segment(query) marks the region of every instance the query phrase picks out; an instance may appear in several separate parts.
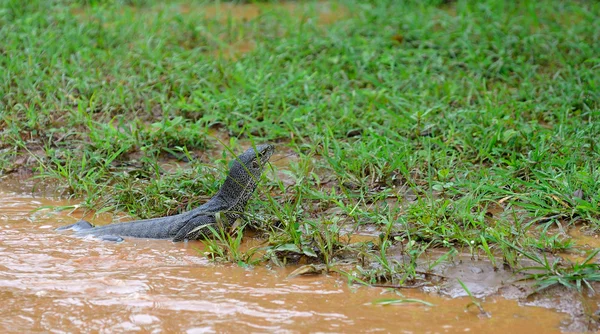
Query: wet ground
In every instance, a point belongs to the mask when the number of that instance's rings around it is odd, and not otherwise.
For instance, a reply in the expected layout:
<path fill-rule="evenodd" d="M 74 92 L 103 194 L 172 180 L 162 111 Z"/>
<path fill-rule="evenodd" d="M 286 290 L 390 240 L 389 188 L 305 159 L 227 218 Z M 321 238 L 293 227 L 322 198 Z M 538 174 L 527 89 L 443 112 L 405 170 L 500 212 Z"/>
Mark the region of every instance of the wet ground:
<path fill-rule="evenodd" d="M 570 297 L 554 301 L 560 312 L 550 309 L 548 304 L 524 299 L 524 288 L 498 282 L 511 279 L 509 273 L 497 273 L 483 262 L 465 260 L 442 265 L 439 272 L 461 278 L 479 296 L 487 296 L 481 304 L 491 317 L 481 316 L 476 308 L 464 309 L 471 302 L 467 297 L 448 298 L 465 294 L 451 284 L 429 289 L 429 293 L 412 289 L 394 291 L 389 289 L 348 286 L 345 280 L 338 276 L 311 276 L 287 277 L 296 267 L 246 269 L 233 265 L 218 265 L 210 263 L 201 253 L 202 244 L 198 242 L 174 243 L 168 241 L 131 239 L 119 244 L 75 237 L 53 231 L 56 227 L 74 222 L 83 216 L 80 210 L 64 210 L 59 212 L 45 207 L 54 206 L 69 206 L 77 203 L 31 194 L 32 183 L 18 180 L 0 180 L 0 301 L 3 305 L 0 315 L 1 332 L 93 331 L 214 332 L 220 331 L 269 332 L 422 332 L 441 333 L 466 332 L 504 332 L 508 330 L 558 332 L 562 329 L 581 330 L 582 326 L 574 327 L 570 310 L 582 311 Z M 417 299 L 433 304 L 409 303 L 398 305 L 379 305 L 372 302 L 383 299 Z M 501 293 L 517 300 L 501 298 L 496 291 L 502 284 Z M 476 286 L 492 287 L 488 291 L 478 292 Z M 544 307 L 523 307 L 524 303 Z"/>

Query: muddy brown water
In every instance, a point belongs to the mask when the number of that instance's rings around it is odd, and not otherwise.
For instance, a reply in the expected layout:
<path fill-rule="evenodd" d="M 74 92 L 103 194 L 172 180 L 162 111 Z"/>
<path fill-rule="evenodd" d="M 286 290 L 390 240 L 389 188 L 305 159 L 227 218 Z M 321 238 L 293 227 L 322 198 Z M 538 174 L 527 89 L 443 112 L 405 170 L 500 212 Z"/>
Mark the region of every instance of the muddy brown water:
<path fill-rule="evenodd" d="M 74 222 L 82 216 L 78 210 L 54 211 L 40 207 L 72 205 L 77 203 L 30 195 L 26 191 L 31 185 L 0 183 L 0 332 L 122 332 L 126 331 L 207 333 L 214 332 L 368 332 L 435 333 L 469 332 L 504 333 L 508 330 L 523 332 L 557 332 L 566 315 L 543 308 L 519 306 L 517 302 L 499 297 L 488 297 L 483 304 L 491 318 L 479 317 L 475 309 L 464 311 L 469 300 L 465 298 L 452 299 L 413 290 L 402 290 L 403 298 L 421 299 L 435 305 L 430 307 L 420 304 L 390 305 L 373 305 L 373 301 L 384 298 L 402 298 L 393 292 L 383 288 L 350 287 L 342 277 L 332 276 L 287 277 L 295 268 L 274 268 L 258 267 L 246 269 L 233 265 L 211 264 L 201 253 L 202 243 L 173 243 L 169 241 L 130 239 L 118 244 L 74 237 L 70 234 L 54 232 L 56 227 Z"/>

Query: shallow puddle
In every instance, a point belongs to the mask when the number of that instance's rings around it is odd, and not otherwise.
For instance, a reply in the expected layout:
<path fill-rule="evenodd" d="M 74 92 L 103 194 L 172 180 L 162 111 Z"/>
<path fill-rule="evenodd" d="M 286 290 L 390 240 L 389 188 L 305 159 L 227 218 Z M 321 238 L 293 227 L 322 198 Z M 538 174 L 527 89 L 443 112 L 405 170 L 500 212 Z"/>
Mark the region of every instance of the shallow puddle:
<path fill-rule="evenodd" d="M 465 298 L 450 299 L 413 290 L 402 290 L 403 297 L 383 288 L 349 287 L 340 276 L 307 276 L 286 278 L 296 267 L 271 269 L 260 267 L 245 269 L 231 265 L 214 265 L 201 255 L 202 244 L 198 242 L 174 243 L 166 241 L 130 239 L 118 244 L 74 237 L 69 233 L 56 233 L 53 228 L 76 221 L 82 214 L 76 211 L 53 212 L 39 207 L 73 205 L 69 202 L 35 197 L 23 192 L 26 186 L 12 186 L 8 189 L 0 184 L 0 301 L 3 305 L 0 315 L 1 332 L 60 331 L 84 331 L 221 332 L 429 332 L 433 333 L 474 332 L 501 333 L 508 330 L 558 332 L 560 322 L 566 315 L 542 308 L 518 306 L 518 302 L 496 297 L 488 297 L 483 305 L 491 318 L 480 317 L 475 309 L 464 311 L 470 300 Z M 413 298 L 435 304 L 431 307 L 416 303 L 397 305 L 376 305 L 371 302 L 384 298 Z"/>
<path fill-rule="evenodd" d="M 572 237 L 575 244 L 586 250 L 591 250 L 595 249 L 600 248 L 600 234 L 594 233 L 585 233 L 579 228 L 575 227 L 570 230 L 568 234 Z"/>

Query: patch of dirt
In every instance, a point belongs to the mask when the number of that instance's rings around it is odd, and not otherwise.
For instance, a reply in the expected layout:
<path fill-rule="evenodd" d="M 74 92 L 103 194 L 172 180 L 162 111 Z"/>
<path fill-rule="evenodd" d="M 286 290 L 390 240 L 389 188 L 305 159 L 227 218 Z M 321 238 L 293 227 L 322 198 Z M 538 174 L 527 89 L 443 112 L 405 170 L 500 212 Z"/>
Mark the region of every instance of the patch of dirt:
<path fill-rule="evenodd" d="M 439 292 L 453 298 L 469 296 L 458 281 L 460 279 L 474 296 L 478 298 L 482 298 L 493 295 L 498 292 L 499 288 L 514 281 L 516 276 L 511 270 L 505 270 L 501 268 L 495 269 L 490 261 L 482 260 L 473 260 L 468 256 L 462 255 L 452 262 L 444 262 L 434 268 L 433 272 L 448 278 L 440 287 Z"/>
<path fill-rule="evenodd" d="M 183 14 L 188 14 L 192 12 L 204 14 L 208 18 L 215 18 L 223 22 L 225 22 L 230 19 L 241 21 L 247 21 L 255 19 L 270 12 L 277 11 L 283 11 L 293 15 L 305 12 L 309 14 L 300 18 L 305 21 L 308 20 L 315 20 L 320 24 L 330 24 L 340 20 L 349 16 L 350 12 L 347 8 L 340 4 L 333 3 L 326 1 L 319 2 L 315 4 L 308 4 L 300 2 L 291 2 L 269 3 L 244 3 L 240 4 L 228 3 L 219 3 L 211 5 L 201 5 L 185 4 L 180 6 L 180 12 Z"/>

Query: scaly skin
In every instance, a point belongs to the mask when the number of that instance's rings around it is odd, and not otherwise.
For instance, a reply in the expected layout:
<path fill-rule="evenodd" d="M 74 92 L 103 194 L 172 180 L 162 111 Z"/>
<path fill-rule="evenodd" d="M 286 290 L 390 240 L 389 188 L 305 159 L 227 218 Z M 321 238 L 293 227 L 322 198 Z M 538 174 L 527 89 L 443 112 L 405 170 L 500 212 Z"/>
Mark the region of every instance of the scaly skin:
<path fill-rule="evenodd" d="M 256 149 L 250 148 L 235 159 L 225 181 L 215 196 L 206 203 L 188 212 L 172 216 L 141 220 L 131 222 L 112 224 L 94 228 L 90 223 L 83 221 L 67 226 L 59 228 L 60 231 L 68 229 L 77 230 L 76 235 L 90 235 L 99 237 L 106 240 L 121 241 L 123 237 L 129 237 L 159 239 L 171 239 L 176 242 L 187 240 L 193 240 L 201 238 L 206 231 L 206 227 L 217 224 L 216 214 L 220 213 L 222 223 L 230 225 L 241 217 L 248 201 L 252 195 L 260 178 L 265 165 L 269 160 L 274 150 L 273 145 L 259 145 Z"/>

